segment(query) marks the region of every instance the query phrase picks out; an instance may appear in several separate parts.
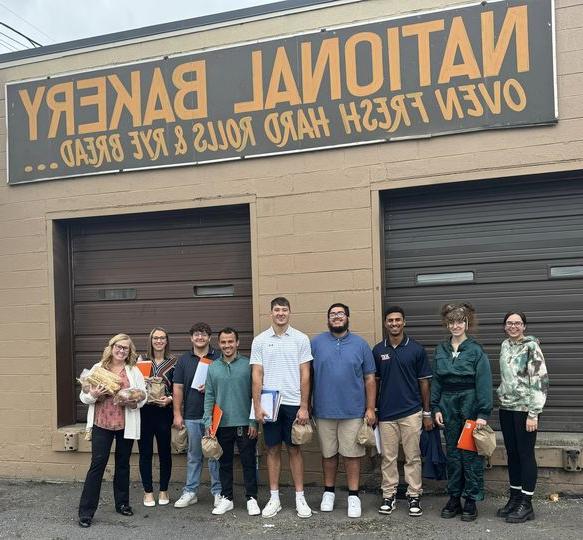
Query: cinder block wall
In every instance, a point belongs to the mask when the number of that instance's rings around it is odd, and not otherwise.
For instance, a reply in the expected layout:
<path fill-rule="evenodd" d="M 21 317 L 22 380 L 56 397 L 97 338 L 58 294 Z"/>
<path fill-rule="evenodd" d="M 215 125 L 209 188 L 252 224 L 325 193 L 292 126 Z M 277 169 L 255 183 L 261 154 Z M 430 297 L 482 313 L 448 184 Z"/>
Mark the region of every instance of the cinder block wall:
<path fill-rule="evenodd" d="M 277 294 L 289 296 L 293 309 L 293 324 L 313 336 L 325 328 L 325 307 L 340 299 L 352 307 L 352 329 L 372 343 L 381 338 L 379 191 L 399 187 L 580 169 L 583 165 L 583 0 L 556 0 L 558 90 L 561 122 L 556 126 L 473 133 L 426 140 L 418 140 L 191 167 L 59 180 L 16 186 L 0 183 L 0 322 L 0 476 L 39 479 L 82 479 L 90 456 L 82 452 L 56 452 L 51 442 L 57 427 L 56 408 L 56 370 L 50 221 L 58 219 L 185 208 L 245 202 L 251 206 L 256 332 L 268 326 L 268 301 Z M 466 3 L 462 1 L 412 1 L 373 0 L 164 39 L 85 52 L 59 58 L 43 58 L 18 66 L 0 66 L 0 83 L 50 75 L 241 42 L 252 36 L 261 38 L 408 13 Z M 316 451 L 307 458 L 308 482 L 319 482 L 319 457 Z M 0 175 L 6 180 L 5 121 L 0 122 Z M 0 90 L 0 114 L 4 115 L 4 86 Z M 180 477 L 181 458 L 177 458 L 176 476 Z"/>

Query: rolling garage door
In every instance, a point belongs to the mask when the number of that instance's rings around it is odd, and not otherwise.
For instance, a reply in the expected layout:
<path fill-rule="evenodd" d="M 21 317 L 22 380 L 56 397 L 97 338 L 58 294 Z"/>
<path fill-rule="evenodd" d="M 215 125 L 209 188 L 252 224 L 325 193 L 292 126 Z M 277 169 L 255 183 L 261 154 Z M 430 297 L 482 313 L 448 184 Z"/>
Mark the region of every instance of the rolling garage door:
<path fill-rule="evenodd" d="M 74 318 L 73 325 L 74 368 L 76 373 L 98 361 L 109 338 L 119 332 L 127 333 L 133 338 L 139 352 L 144 353 L 149 332 L 153 326 L 162 326 L 170 333 L 172 351 L 180 353 L 190 348 L 188 330 L 195 321 L 207 321 L 215 332 L 226 325 L 232 326 L 240 332 L 242 351 L 249 351 L 253 333 L 249 212 L 247 206 L 225 206 L 217 208 L 79 220 L 70 226 Z M 86 407 L 77 404 L 77 422 L 85 419 Z"/>
<path fill-rule="evenodd" d="M 440 306 L 448 301 L 469 301 L 476 307 L 479 321 L 476 337 L 484 344 L 492 363 L 495 387 L 499 384 L 498 351 L 504 335 L 501 323 L 504 313 L 512 309 L 524 311 L 529 319 L 528 332 L 539 337 L 547 361 L 551 385 L 547 405 L 541 420 L 541 430 L 551 431 L 583 432 L 583 178 L 555 175 L 551 177 L 529 177 L 514 181 L 507 180 L 478 182 L 390 191 L 384 194 L 384 211 L 385 305 L 400 304 L 406 309 L 409 332 L 426 346 L 431 358 L 435 346 L 446 334 L 439 321 Z"/>

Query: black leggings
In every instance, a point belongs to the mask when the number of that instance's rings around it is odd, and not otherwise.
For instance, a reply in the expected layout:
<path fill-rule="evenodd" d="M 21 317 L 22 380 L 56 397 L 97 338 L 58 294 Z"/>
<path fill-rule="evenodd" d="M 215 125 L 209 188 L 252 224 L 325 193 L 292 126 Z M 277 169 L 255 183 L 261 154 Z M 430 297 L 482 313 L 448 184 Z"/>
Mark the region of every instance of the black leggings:
<path fill-rule="evenodd" d="M 140 455 L 139 462 L 140 473 L 145 493 L 153 493 L 152 465 L 153 457 L 153 442 L 155 436 L 157 445 L 160 469 L 160 491 L 167 491 L 171 475 L 172 464 L 171 447 L 171 428 L 173 420 L 172 406 L 162 407 L 148 403 L 141 408 L 141 435 L 138 443 Z"/>
<path fill-rule="evenodd" d="M 526 427 L 527 412 L 512 411 L 500 409 L 499 412 L 500 423 L 506 449 L 508 461 L 508 469 L 510 484 L 512 488 L 521 488 L 524 493 L 528 494 L 532 494 L 535 489 L 537 477 L 537 464 L 535 456 L 535 447 L 537 431 L 527 432 Z"/>

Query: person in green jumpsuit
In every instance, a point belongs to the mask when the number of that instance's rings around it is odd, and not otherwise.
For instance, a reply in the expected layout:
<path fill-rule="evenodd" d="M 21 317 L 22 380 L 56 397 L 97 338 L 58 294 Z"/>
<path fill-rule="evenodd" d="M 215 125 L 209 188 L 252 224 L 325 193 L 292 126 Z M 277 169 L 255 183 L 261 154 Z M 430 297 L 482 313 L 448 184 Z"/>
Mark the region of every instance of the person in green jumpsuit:
<path fill-rule="evenodd" d="M 492 379 L 489 359 L 480 344 L 466 334 L 473 327 L 475 320 L 475 310 L 470 304 L 445 304 L 441 312 L 443 324 L 451 334 L 450 338 L 439 344 L 436 348 L 434 357 L 431 402 L 433 415 L 438 426 L 443 427 L 446 443 L 449 500 L 441 512 L 442 518 L 453 518 L 460 514 L 463 521 L 474 521 L 477 517 L 476 501 L 484 500 L 484 466 L 483 457 L 474 452 L 457 448 L 457 442 L 466 420 L 475 420 L 478 429 L 486 424 L 492 408 Z M 462 509 L 461 500 L 462 496 L 466 499 Z"/>

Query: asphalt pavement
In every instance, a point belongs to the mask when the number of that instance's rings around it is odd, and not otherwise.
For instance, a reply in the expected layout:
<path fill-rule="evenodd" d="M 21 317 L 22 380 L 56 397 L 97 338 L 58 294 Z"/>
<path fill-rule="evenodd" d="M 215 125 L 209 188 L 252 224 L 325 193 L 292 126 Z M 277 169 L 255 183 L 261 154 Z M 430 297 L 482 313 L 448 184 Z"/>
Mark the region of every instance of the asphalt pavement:
<path fill-rule="evenodd" d="M 131 488 L 131 501 L 135 514 L 129 518 L 115 513 L 111 482 L 104 482 L 99 508 L 89 529 L 80 529 L 77 520 L 77 507 L 82 487 L 81 483 L 54 483 L 6 480 L 0 480 L 0 538 L 51 539 L 182 539 L 236 539 L 258 537 L 268 539 L 365 538 L 426 539 L 439 538 L 471 540 L 508 538 L 517 539 L 583 539 L 583 499 L 561 499 L 556 503 L 542 498 L 535 500 L 536 521 L 513 525 L 495 517 L 496 509 L 506 501 L 500 497 L 489 497 L 479 505 L 479 516 L 476 522 L 466 523 L 456 519 L 440 519 L 439 512 L 447 498 L 442 495 L 429 495 L 422 498 L 423 516 L 414 518 L 408 516 L 406 500 L 399 500 L 395 511 L 389 517 L 377 513 L 380 497 L 378 493 L 361 493 L 363 511 L 360 519 L 347 518 L 347 492 L 337 489 L 336 506 L 332 513 L 318 512 L 322 489 L 306 488 L 306 497 L 315 514 L 309 519 L 301 519 L 295 514 L 293 488 L 287 487 L 281 489 L 282 511 L 274 518 L 248 517 L 241 486 L 235 486 L 235 509 L 222 516 L 211 516 L 211 497 L 206 486 L 201 487 L 198 504 L 182 509 L 176 509 L 172 505 L 147 508 L 142 505 L 141 484 L 133 482 Z M 173 502 L 180 496 L 181 484 L 171 484 L 170 492 Z M 267 491 L 263 486 L 260 490 L 259 502 L 262 507 L 266 503 Z"/>

